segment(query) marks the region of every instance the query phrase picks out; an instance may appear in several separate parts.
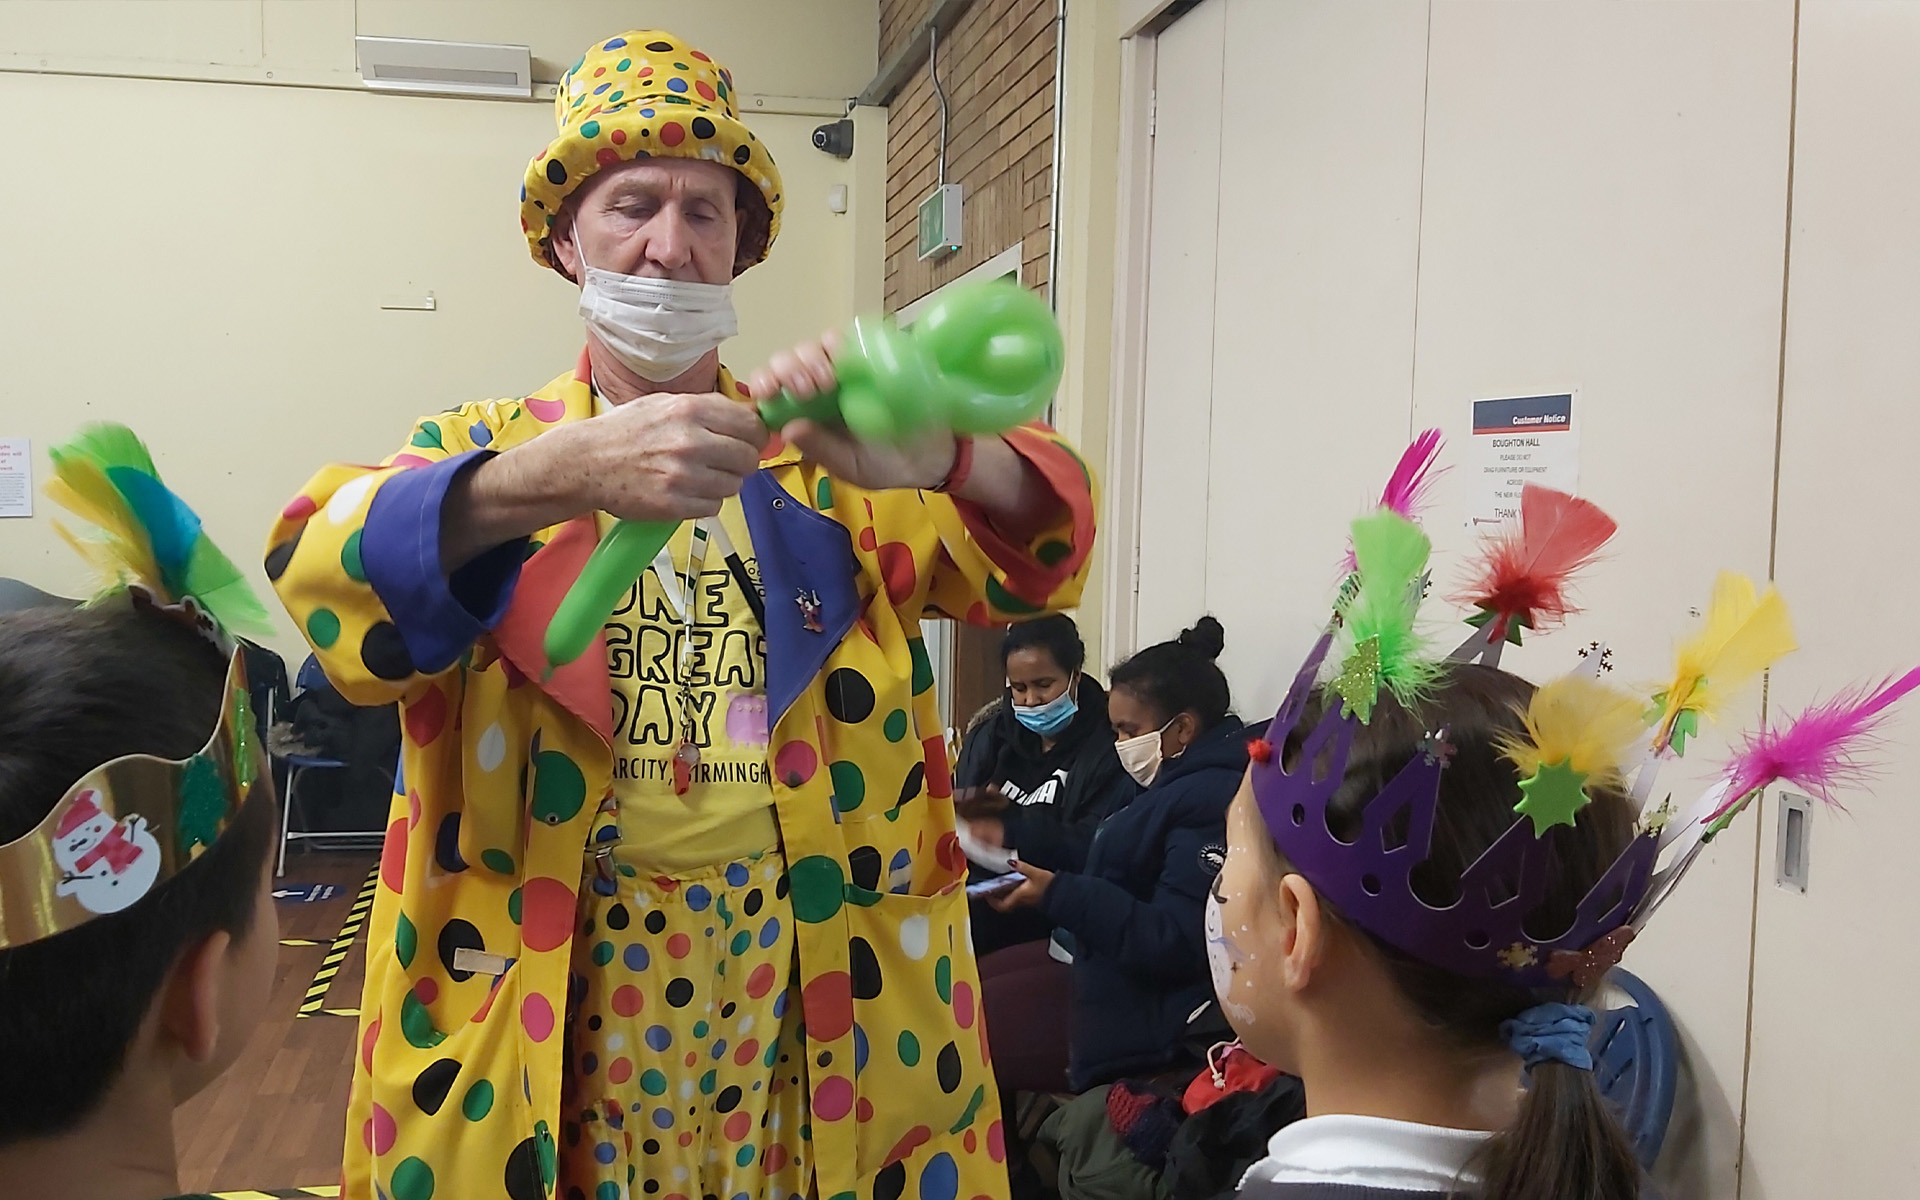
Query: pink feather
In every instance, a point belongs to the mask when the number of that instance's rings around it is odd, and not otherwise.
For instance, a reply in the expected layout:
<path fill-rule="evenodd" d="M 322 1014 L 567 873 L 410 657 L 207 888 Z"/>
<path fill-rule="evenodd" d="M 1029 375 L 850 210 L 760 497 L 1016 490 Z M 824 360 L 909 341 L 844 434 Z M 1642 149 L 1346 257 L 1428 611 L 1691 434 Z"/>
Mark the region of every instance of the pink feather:
<path fill-rule="evenodd" d="M 1421 431 L 1402 454 L 1381 495 L 1380 507 L 1390 509 L 1409 520 L 1417 521 L 1426 503 L 1429 489 L 1435 475 L 1434 469 L 1442 444 L 1442 433 L 1437 427 Z"/>
<path fill-rule="evenodd" d="M 1439 428 L 1429 428 L 1419 433 L 1402 454 L 1381 495 L 1378 507 L 1390 509 L 1408 520 L 1417 522 L 1427 503 L 1430 487 L 1438 473 L 1434 469 L 1442 446 L 1443 436 Z M 1343 574 L 1349 574 L 1358 567 L 1350 546 L 1341 569 Z"/>
<path fill-rule="evenodd" d="M 1708 818 L 1709 822 L 1774 782 L 1788 781 L 1834 808 L 1844 808 L 1835 795 L 1840 788 L 1859 785 L 1872 773 L 1873 765 L 1861 757 L 1872 745 L 1890 706 L 1920 685 L 1920 667 L 1871 689 L 1857 686 L 1816 704 L 1780 727 L 1766 729 L 1747 740 L 1727 767 L 1727 800 Z"/>

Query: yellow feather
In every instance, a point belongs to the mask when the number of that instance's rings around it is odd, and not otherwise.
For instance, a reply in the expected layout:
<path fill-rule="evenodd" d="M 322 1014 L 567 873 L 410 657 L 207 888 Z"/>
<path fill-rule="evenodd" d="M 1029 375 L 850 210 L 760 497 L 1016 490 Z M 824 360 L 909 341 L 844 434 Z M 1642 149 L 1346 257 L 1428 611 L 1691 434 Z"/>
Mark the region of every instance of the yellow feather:
<path fill-rule="evenodd" d="M 1732 572 L 1722 572 L 1717 578 L 1703 629 L 1678 648 L 1673 679 L 1667 688 L 1654 742 L 1655 749 L 1664 749 L 1671 740 L 1674 724 L 1686 709 L 1713 720 L 1749 683 L 1797 645 L 1785 601 L 1771 585 L 1761 594 L 1749 578 Z"/>
<path fill-rule="evenodd" d="M 56 457 L 54 472 L 42 489 L 50 499 L 100 530 L 99 537 L 82 538 L 56 520 L 56 529 L 101 576 L 106 589 L 137 581 L 152 589 L 162 589 L 162 576 L 144 528 L 99 467 L 90 460 L 71 454 Z M 175 597 L 163 596 L 169 602 Z"/>
<path fill-rule="evenodd" d="M 1500 751 L 1515 764 L 1524 779 L 1544 765 L 1567 765 L 1587 778 L 1586 788 L 1619 787 L 1628 756 L 1645 735 L 1644 701 L 1592 678 L 1571 675 L 1555 679 L 1537 689 L 1524 716 L 1527 736 L 1505 735 L 1500 739 Z"/>

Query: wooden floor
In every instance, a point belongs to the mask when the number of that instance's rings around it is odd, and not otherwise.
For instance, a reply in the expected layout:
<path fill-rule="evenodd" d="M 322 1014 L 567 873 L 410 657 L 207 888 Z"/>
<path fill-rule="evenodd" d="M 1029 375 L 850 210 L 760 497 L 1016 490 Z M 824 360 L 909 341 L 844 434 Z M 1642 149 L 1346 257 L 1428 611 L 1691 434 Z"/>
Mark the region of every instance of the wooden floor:
<path fill-rule="evenodd" d="M 186 1191 L 275 1191 L 337 1184 L 344 1136 L 344 1111 L 353 1058 L 356 1021 L 352 1016 L 323 1015 L 297 1019 L 295 1014 L 376 859 L 372 852 L 326 853 L 296 850 L 290 855 L 280 887 L 321 883 L 337 884 L 338 892 L 326 902 L 278 904 L 282 940 L 274 989 L 261 1024 L 236 1064 L 215 1084 L 175 1113 L 181 1184 Z M 357 1009 L 363 975 L 364 935 L 341 964 L 323 1004 L 329 1009 Z M 306 940 L 314 945 L 286 945 L 287 940 Z"/>

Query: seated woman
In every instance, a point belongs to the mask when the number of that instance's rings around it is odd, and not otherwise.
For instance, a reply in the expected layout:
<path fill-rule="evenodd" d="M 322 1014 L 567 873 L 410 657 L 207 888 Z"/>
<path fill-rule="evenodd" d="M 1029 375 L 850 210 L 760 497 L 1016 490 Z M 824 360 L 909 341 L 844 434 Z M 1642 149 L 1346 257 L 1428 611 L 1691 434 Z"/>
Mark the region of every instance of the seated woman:
<path fill-rule="evenodd" d="M 998 1069 L 1009 1065 L 1002 1037 L 1050 1050 L 1057 1074 L 1038 1090 L 1083 1090 L 1112 1080 L 1198 1065 L 1205 1047 L 1188 1045 L 1189 1018 L 1212 1001 L 1204 936 L 1204 904 L 1224 854 L 1226 811 L 1248 762 L 1243 724 L 1231 714 L 1229 684 L 1215 662 L 1225 642 L 1221 624 L 1207 616 L 1176 640 L 1147 647 L 1113 670 L 1107 705 L 1121 763 L 1144 789 L 1132 802 L 1101 824 L 1081 870 L 1050 870 L 1017 855 L 1016 866 L 1024 881 L 992 896 L 989 903 L 1003 911 L 1036 909 L 1072 940 L 1071 1028 L 1061 1005 L 1042 1010 L 983 981 L 983 1002 Z M 1042 1082 L 1036 1062 L 1020 1062 L 1030 1087 Z M 1052 1030 L 1049 1037 L 1033 1036 L 1037 1027 Z"/>
<path fill-rule="evenodd" d="M 956 768 L 956 811 L 965 821 L 971 848 L 990 862 L 973 870 L 976 883 L 1004 871 L 1008 853 L 1051 870 L 1079 870 L 1101 820 L 1130 801 L 1136 789 L 1120 765 L 1108 720 L 1106 691 L 1084 671 L 1085 649 L 1075 623 L 1062 614 L 1014 624 L 1005 635 L 1001 649 L 1008 690 L 1001 704 L 967 739 Z M 998 912 L 976 898 L 971 911 L 976 953 L 983 956 L 1010 945 L 1047 940 L 1051 926 L 1037 910 Z"/>

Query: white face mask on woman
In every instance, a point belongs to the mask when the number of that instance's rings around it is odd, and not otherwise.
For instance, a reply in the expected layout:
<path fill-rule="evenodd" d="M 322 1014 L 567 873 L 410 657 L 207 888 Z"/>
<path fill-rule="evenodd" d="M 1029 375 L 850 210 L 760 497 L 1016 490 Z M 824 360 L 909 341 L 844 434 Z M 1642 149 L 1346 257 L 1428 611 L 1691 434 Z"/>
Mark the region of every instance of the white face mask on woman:
<path fill-rule="evenodd" d="M 1175 716 L 1158 730 L 1117 742 L 1115 746 L 1116 753 L 1123 768 L 1142 787 L 1149 787 L 1160 771 L 1163 761 L 1162 735 L 1179 716 Z"/>
<path fill-rule="evenodd" d="M 587 326 L 623 365 L 651 383 L 663 383 L 678 377 L 739 330 L 728 284 L 707 284 L 621 274 L 591 267 L 586 261 L 582 244 L 574 241 L 585 275 L 577 309 Z"/>

